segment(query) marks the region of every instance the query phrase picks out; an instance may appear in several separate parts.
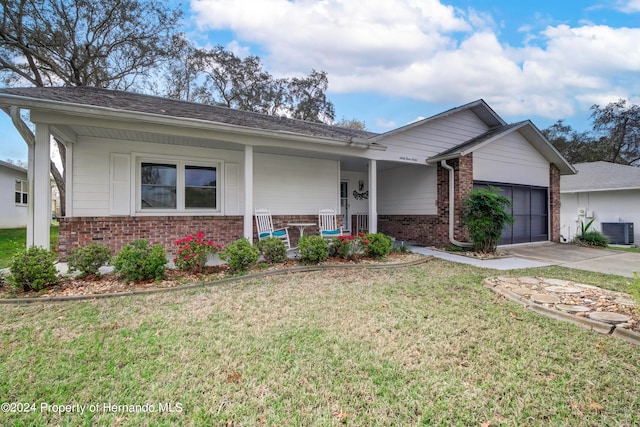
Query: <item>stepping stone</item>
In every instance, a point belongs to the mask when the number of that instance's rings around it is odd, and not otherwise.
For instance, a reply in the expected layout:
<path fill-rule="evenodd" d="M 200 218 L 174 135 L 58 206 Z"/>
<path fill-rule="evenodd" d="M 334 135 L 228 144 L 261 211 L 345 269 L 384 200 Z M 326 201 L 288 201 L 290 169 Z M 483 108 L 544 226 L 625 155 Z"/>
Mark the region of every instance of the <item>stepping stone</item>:
<path fill-rule="evenodd" d="M 554 286 L 560 286 L 564 287 L 568 286 L 573 282 L 570 282 L 565 280 L 550 278 L 545 278 L 544 280 L 546 284 Z"/>
<path fill-rule="evenodd" d="M 630 317 L 622 314 L 611 312 L 593 312 L 589 314 L 589 318 L 595 320 L 604 322 L 612 324 L 616 324 L 628 322 L 630 319 Z"/>
<path fill-rule="evenodd" d="M 531 298 L 531 300 L 537 303 L 546 304 L 556 304 L 560 303 L 560 299 L 556 296 L 555 295 L 541 294 L 532 294 L 530 298 Z"/>
<path fill-rule="evenodd" d="M 591 311 L 588 307 L 577 305 L 557 304 L 555 307 L 560 310 L 570 313 L 583 313 Z"/>
<path fill-rule="evenodd" d="M 513 286 L 510 290 L 515 293 L 522 296 L 530 295 L 536 292 L 528 288 L 520 286 Z"/>
<path fill-rule="evenodd" d="M 522 284 L 534 285 L 538 285 L 540 284 L 540 280 L 532 277 L 521 277 L 520 279 L 519 277 L 519 282 Z"/>
<path fill-rule="evenodd" d="M 549 287 L 545 287 L 545 290 L 549 292 L 559 293 L 564 294 L 575 294 L 583 292 L 583 290 L 575 287 L 563 286 L 547 286 Z"/>
<path fill-rule="evenodd" d="M 616 304 L 628 306 L 633 307 L 637 306 L 637 303 L 634 301 L 630 299 L 626 298 L 619 298 L 614 301 Z"/>

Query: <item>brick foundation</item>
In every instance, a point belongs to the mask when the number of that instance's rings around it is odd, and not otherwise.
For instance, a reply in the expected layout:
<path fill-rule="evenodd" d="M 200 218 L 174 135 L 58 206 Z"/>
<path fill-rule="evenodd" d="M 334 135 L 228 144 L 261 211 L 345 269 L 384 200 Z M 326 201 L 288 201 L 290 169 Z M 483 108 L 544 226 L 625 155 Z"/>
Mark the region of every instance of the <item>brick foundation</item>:
<path fill-rule="evenodd" d="M 59 218 L 60 223 L 59 234 L 59 254 L 63 259 L 69 250 L 75 247 L 96 243 L 107 246 L 114 255 L 126 244 L 138 239 L 147 239 L 150 244 L 162 244 L 169 255 L 175 255 L 175 241 L 188 235 L 203 231 L 213 242 L 225 245 L 243 237 L 243 216 L 166 216 L 154 217 L 148 216 L 140 217 L 119 216 L 115 217 L 89 217 Z M 317 215 L 273 216 L 274 227 L 279 228 L 293 222 L 317 223 Z M 289 227 L 292 246 L 296 244 L 299 236 L 298 227 Z M 318 234 L 318 226 L 305 228 L 305 234 Z M 254 242 L 257 241 L 256 228 L 253 224 Z"/>

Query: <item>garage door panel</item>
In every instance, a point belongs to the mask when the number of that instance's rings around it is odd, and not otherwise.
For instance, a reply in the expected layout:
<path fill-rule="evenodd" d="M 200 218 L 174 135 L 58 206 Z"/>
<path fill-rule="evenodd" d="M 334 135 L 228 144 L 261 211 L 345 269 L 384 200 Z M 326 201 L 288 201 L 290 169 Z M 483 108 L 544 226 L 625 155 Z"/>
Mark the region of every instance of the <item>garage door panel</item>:
<path fill-rule="evenodd" d="M 531 242 L 548 240 L 548 217 L 547 188 L 533 187 L 501 183 L 487 183 L 475 182 L 473 188 L 485 188 L 489 185 L 499 188 L 499 193 L 512 200 L 512 206 L 506 211 L 513 216 L 515 220 L 513 224 L 506 224 L 503 228 L 500 244 L 510 244 Z"/>

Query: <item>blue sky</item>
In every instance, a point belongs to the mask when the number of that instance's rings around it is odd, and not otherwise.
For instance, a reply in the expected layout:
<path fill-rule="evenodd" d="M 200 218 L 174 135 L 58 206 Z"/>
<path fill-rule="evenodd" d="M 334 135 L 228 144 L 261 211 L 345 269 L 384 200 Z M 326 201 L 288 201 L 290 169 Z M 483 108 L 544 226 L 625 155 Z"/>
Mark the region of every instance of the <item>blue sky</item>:
<path fill-rule="evenodd" d="M 200 46 L 222 45 L 241 56 L 252 54 L 259 56 L 269 72 L 278 77 L 307 75 L 313 69 L 327 71 L 329 79 L 328 96 L 335 106 L 337 119 L 358 119 L 365 122 L 369 130 L 383 132 L 481 98 L 509 123 L 529 118 L 542 130 L 561 118 L 578 130 L 589 130 L 589 108 L 594 104 L 605 105 L 622 97 L 640 105 L 640 0 L 549 0 L 527 1 L 500 0 L 381 0 L 193 0 L 183 2 L 185 32 Z M 4 114 L 0 114 L 0 159 L 26 159 L 26 146 Z"/>

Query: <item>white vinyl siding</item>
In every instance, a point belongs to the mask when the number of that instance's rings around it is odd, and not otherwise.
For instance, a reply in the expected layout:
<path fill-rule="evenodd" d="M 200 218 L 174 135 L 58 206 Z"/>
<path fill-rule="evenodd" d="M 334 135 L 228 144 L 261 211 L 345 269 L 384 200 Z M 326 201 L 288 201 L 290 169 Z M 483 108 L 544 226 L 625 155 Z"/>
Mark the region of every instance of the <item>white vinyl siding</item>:
<path fill-rule="evenodd" d="M 317 214 L 320 208 L 339 209 L 339 161 L 256 153 L 254 157 L 254 208 L 269 208 L 272 214 L 281 215 L 285 214 L 292 215 Z"/>
<path fill-rule="evenodd" d="M 181 161 L 194 160 L 199 164 L 214 164 L 223 171 L 227 161 L 238 165 L 242 158 L 242 153 L 237 151 L 165 145 L 130 141 L 118 141 L 89 137 L 80 139 L 73 147 L 73 185 L 70 192 L 73 199 L 73 212 L 67 212 L 71 216 L 102 216 L 135 214 L 136 206 L 136 168 L 140 163 L 135 159 L 150 158 L 171 161 Z M 242 200 L 242 184 L 236 174 L 234 185 L 241 193 L 238 197 Z M 220 175 L 219 184 L 224 185 L 225 179 Z M 231 214 L 238 214 L 236 205 Z M 226 200 L 222 193 L 220 201 Z M 223 193 L 227 189 L 223 188 L 218 190 Z M 129 165 L 128 174 L 124 169 Z M 194 212 L 185 212 L 187 216 Z"/>
<path fill-rule="evenodd" d="M 549 187 L 549 162 L 523 137 L 517 132 L 513 132 L 498 140 L 476 150 L 473 154 L 473 181 L 499 182 L 544 187 Z"/>
<path fill-rule="evenodd" d="M 483 122 L 471 111 L 461 111 L 451 116 L 436 119 L 421 126 L 417 126 L 383 139 L 380 144 L 387 146 L 387 150 L 381 154 L 380 159 L 385 159 L 399 161 L 412 161 L 423 165 L 426 159 L 467 141 L 487 131 L 489 127 Z"/>
<path fill-rule="evenodd" d="M 6 167 L 0 164 L 0 228 L 12 228 L 25 227 L 28 219 L 28 205 L 31 201 L 31 196 L 28 192 L 28 187 L 27 174 L 16 170 L 12 167 Z M 21 186 L 25 192 L 20 194 L 21 198 L 26 195 L 28 204 L 16 203 L 16 182 L 22 182 Z"/>
<path fill-rule="evenodd" d="M 130 176 L 130 155 L 126 154 L 114 154 L 111 155 L 111 170 L 110 183 L 111 187 L 110 200 L 110 215 L 126 215 L 130 214 L 130 208 L 129 204 L 130 200 L 131 183 Z"/>
<path fill-rule="evenodd" d="M 395 168 L 378 171 L 378 215 L 426 215 L 437 214 L 437 167 L 407 165 Z"/>

